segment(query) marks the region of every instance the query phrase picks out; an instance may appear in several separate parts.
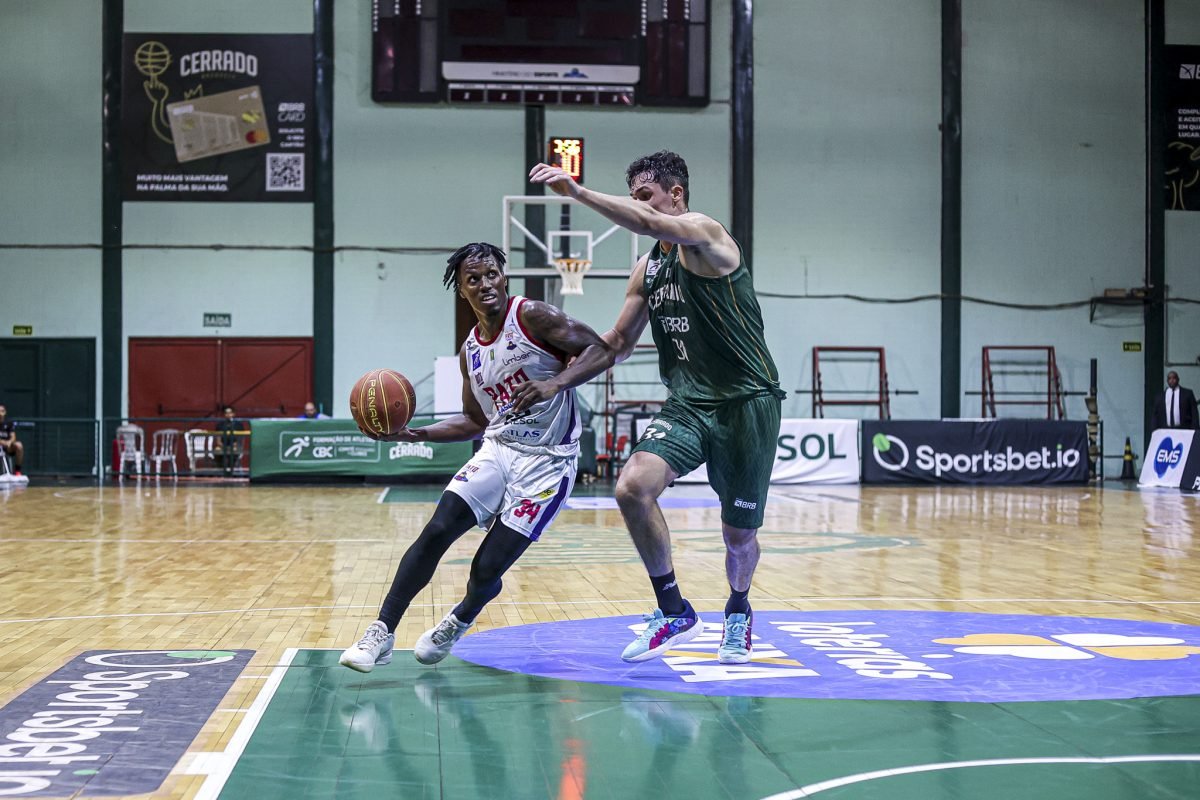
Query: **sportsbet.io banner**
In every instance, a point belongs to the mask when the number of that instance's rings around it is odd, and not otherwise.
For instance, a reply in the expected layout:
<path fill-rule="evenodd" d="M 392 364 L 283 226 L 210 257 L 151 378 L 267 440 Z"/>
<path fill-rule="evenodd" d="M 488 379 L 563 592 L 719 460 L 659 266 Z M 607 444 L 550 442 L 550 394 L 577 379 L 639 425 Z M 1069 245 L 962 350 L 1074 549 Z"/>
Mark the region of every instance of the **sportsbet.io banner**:
<path fill-rule="evenodd" d="M 784 419 L 781 424 L 771 479 L 772 484 L 850 484 L 859 482 L 858 420 L 824 419 Z M 678 480 L 683 483 L 708 483 L 708 478 L 704 465 Z M 639 436 L 653 423 L 647 419 L 639 432 Z"/>
<path fill-rule="evenodd" d="M 144 651 L 89 651 L 80 654 L 0 708 L 0 797 L 90 797 L 144 795 L 158 790 L 252 657 L 253 650 L 152 650 Z"/>
<path fill-rule="evenodd" d="M 311 161 L 314 108 L 312 35 L 295 34 L 184 34 L 126 33 L 123 40 L 122 83 L 122 196 L 125 201 L 312 201 Z"/>
<path fill-rule="evenodd" d="M 863 483 L 1007 484 L 1012 485 L 1086 482 L 1088 476 L 1086 427 L 1084 422 L 1003 419 L 999 420 L 893 421 L 866 421 L 862 422 Z"/>
<path fill-rule="evenodd" d="M 251 479 L 311 475 L 374 476 L 429 478 L 447 477 L 456 473 L 473 454 L 471 442 L 440 443 L 420 442 L 380 442 L 363 435 L 351 420 L 251 419 Z M 434 421 L 430 420 L 413 420 L 414 427 Z"/>

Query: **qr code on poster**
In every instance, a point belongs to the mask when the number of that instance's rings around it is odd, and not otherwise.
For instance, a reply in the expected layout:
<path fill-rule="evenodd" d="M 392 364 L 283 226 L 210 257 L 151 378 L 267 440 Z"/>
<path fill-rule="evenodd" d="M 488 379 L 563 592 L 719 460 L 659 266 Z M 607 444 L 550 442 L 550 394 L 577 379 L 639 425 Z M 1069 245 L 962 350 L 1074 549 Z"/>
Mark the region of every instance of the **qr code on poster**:
<path fill-rule="evenodd" d="M 304 154 L 278 153 L 267 153 L 267 174 L 266 191 L 304 191 Z"/>

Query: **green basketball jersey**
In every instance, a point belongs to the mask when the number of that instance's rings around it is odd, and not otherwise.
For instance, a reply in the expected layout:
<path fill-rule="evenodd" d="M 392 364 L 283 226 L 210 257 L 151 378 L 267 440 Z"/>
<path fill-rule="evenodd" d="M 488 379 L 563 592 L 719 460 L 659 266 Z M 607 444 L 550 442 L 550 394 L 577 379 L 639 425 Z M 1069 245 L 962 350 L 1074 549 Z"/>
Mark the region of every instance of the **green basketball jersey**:
<path fill-rule="evenodd" d="M 679 260 L 679 245 L 664 253 L 657 243 L 648 258 L 644 282 L 653 337 L 658 351 L 661 377 L 672 393 L 684 400 L 705 404 L 769 393 L 784 397 L 779 387 L 779 373 L 765 343 L 763 320 L 754 290 L 751 274 L 743 261 L 729 275 L 713 278 L 698 276 L 686 270 Z"/>

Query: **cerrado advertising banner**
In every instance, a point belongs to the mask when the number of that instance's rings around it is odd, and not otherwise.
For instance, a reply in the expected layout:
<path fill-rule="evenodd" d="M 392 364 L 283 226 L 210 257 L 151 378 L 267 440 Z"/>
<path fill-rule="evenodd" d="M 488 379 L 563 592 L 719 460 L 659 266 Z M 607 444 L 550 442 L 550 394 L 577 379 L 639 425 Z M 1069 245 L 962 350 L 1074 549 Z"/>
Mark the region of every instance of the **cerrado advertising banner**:
<path fill-rule="evenodd" d="M 1164 47 L 1165 109 L 1164 136 L 1167 147 L 1164 156 L 1165 192 L 1165 207 L 1170 210 L 1200 210 L 1200 47 L 1191 45 L 1169 45 Z"/>
<path fill-rule="evenodd" d="M 454 475 L 473 454 L 472 442 L 391 442 L 374 440 L 362 434 L 352 420 L 253 419 L 251 423 L 251 480 L 289 476 L 333 475 L 438 478 Z M 430 423 L 433 419 L 414 419 L 411 424 L 415 427 Z"/>
<path fill-rule="evenodd" d="M 1084 483 L 1088 477 L 1086 424 L 1082 422 L 1038 420 L 1000 419 L 996 420 L 889 421 L 866 421 L 862 422 L 863 483 L 1009 484 Z"/>
<path fill-rule="evenodd" d="M 311 156 L 313 141 L 313 36 L 301 34 L 204 34 L 126 33 L 123 38 L 121 113 L 122 198 L 127 201 L 312 201 Z"/>

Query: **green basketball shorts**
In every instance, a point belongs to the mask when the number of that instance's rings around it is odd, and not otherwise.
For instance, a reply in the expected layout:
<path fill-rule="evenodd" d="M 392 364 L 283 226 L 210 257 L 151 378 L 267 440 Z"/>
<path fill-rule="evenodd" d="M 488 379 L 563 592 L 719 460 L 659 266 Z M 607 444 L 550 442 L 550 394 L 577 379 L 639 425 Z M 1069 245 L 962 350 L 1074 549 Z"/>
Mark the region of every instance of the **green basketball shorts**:
<path fill-rule="evenodd" d="M 737 528 L 756 529 L 762 525 L 781 421 L 781 400 L 773 395 L 768 394 L 725 402 L 712 408 L 704 408 L 673 397 L 669 398 L 635 445 L 634 452 L 643 451 L 659 455 L 679 475 L 686 474 L 706 463 L 710 483 L 721 500 L 723 523 Z"/>

